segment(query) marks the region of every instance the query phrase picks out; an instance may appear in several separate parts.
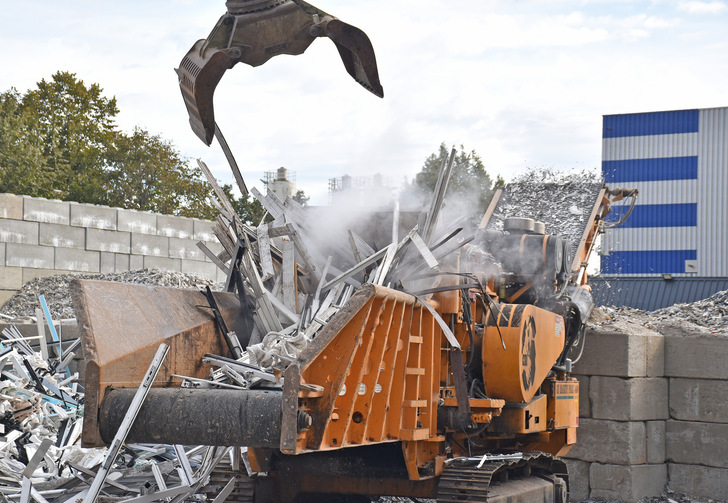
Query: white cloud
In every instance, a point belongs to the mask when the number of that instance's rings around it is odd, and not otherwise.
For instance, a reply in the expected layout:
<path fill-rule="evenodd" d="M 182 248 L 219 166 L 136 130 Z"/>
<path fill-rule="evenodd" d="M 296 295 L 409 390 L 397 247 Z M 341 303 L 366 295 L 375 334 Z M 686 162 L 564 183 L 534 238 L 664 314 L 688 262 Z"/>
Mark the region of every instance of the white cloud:
<path fill-rule="evenodd" d="M 414 9 L 411 2 L 376 0 L 364 3 L 352 0 L 315 0 L 316 5 L 367 32 L 374 46 L 386 99 L 381 100 L 360 88 L 347 74 L 331 41 L 317 40 L 301 57 L 278 57 L 255 69 L 241 64 L 228 71 L 215 92 L 216 117 L 250 185 L 259 185 L 264 172 L 284 166 L 297 173 L 297 183 L 319 204 L 326 203 L 327 179 L 343 175 L 363 176 L 380 172 L 397 183 L 406 176 L 412 177 L 442 141 L 478 151 L 490 172 L 510 179 L 528 166 L 594 167 L 599 165 L 602 114 L 727 105 L 724 92 L 728 76 L 724 22 L 683 15 L 679 22 L 674 2 L 583 1 L 453 2 L 426 0 Z M 152 0 L 98 5 L 87 0 L 68 3 L 38 0 L 36 12 L 11 2 L 0 20 L 0 45 L 17 48 L 4 54 L 0 91 L 15 86 L 23 91 L 59 69 L 74 71 L 88 83 L 97 82 L 120 102 L 119 126 L 129 131 L 136 123 L 173 141 L 184 155 L 202 158 L 226 184 L 233 180 L 219 146 L 206 147 L 192 134 L 173 70 L 196 39 L 205 37 L 225 9 L 223 0 Z M 679 7 L 684 13 L 709 8 L 725 12 L 725 2 L 684 2 Z"/>
<path fill-rule="evenodd" d="M 715 14 L 725 12 L 728 10 L 728 6 L 725 2 L 719 1 L 706 2 L 694 1 L 690 1 L 688 2 L 681 2 L 678 7 L 681 10 L 693 14 Z"/>

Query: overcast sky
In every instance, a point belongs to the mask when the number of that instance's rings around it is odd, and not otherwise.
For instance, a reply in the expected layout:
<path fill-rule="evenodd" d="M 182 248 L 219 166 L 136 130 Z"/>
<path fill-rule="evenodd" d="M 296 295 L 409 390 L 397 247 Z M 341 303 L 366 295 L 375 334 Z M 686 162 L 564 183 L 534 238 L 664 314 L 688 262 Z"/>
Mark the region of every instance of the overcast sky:
<path fill-rule="evenodd" d="M 511 179 L 528 168 L 597 169 L 600 163 L 602 114 L 728 106 L 728 3 L 723 1 L 531 0 L 476 1 L 440 0 L 313 0 L 314 5 L 365 31 L 373 43 L 386 96 L 382 100 L 364 90 L 347 75 L 332 41 L 319 38 L 301 57 L 277 56 L 258 69 L 239 64 L 225 74 L 215 94 L 216 118 L 238 160 L 248 184 L 260 187 L 263 173 L 283 166 L 296 173 L 297 183 L 318 204 L 327 204 L 328 179 L 342 175 L 363 176 L 381 173 L 396 186 L 419 171 L 425 158 L 443 142 L 479 152 L 489 173 Z M 182 155 L 205 160 L 222 182 L 234 183 L 217 143 L 208 148 L 192 133 L 173 69 L 196 40 L 206 37 L 226 8 L 223 0 L 51 1 L 16 2 L 3 0 L 0 21 L 0 91 L 13 87 L 23 92 L 58 70 L 72 71 L 88 84 L 99 83 L 107 95 L 118 98 L 118 126 L 129 132 L 136 124 L 173 142 Z"/>

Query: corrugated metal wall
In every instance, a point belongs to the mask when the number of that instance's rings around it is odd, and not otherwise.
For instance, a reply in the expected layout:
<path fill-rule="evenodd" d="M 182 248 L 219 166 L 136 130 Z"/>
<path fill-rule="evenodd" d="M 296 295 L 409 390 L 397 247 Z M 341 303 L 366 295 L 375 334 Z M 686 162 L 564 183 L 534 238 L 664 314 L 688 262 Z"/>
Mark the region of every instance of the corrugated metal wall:
<path fill-rule="evenodd" d="M 728 107 L 720 108 L 616 115 L 604 116 L 602 169 L 607 185 L 639 188 L 638 203 L 629 219 L 619 228 L 607 231 L 602 241 L 602 251 L 610 254 L 601 257 L 601 273 L 605 275 L 649 277 L 670 274 L 679 277 L 728 277 Z M 626 206 L 616 205 L 610 219 L 615 220 L 625 212 Z"/>

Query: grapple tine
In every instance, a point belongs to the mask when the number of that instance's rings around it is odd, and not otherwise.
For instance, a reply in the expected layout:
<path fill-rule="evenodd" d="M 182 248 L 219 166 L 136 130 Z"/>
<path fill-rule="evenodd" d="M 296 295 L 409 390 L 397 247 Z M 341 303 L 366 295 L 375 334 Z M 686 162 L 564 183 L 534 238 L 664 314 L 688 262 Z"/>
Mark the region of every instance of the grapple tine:
<path fill-rule="evenodd" d="M 326 24 L 326 34 L 336 45 L 347 72 L 360 84 L 378 97 L 382 98 L 384 93 L 379 77 L 374 50 L 369 38 L 362 30 L 337 19 L 333 19 Z"/>
<path fill-rule="evenodd" d="M 203 52 L 206 40 L 198 40 L 185 56 L 176 72 L 179 77 L 180 88 L 188 111 L 190 124 L 193 131 L 206 145 L 210 145 L 214 136 L 215 128 L 213 97 L 215 89 L 227 69 L 231 66 L 232 62 L 226 50 L 210 50 Z"/>
<path fill-rule="evenodd" d="M 303 0 L 228 0 L 226 4 L 228 12 L 222 16 L 207 39 L 198 41 L 184 57 L 177 71 L 182 94 L 189 114 L 190 125 L 195 133 L 206 145 L 210 145 L 215 133 L 213 98 L 214 91 L 225 71 L 240 61 L 254 67 L 263 64 L 278 54 L 298 55 L 303 53 L 316 37 L 327 36 L 334 41 L 347 71 L 357 82 L 377 96 L 383 97 L 383 90 L 379 79 L 374 51 L 370 40 L 362 30 L 340 21 Z"/>

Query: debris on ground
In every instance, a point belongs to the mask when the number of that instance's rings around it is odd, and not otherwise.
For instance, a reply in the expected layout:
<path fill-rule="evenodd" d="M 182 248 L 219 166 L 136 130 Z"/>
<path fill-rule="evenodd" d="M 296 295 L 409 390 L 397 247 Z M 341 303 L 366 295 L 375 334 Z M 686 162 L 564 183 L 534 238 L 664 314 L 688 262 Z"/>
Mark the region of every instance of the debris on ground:
<path fill-rule="evenodd" d="M 606 306 L 595 309 L 589 322 L 592 326 L 602 326 L 612 324 L 618 321 L 627 321 L 652 329 L 658 329 L 662 324 L 681 325 L 688 331 L 720 333 L 728 333 L 728 290 L 716 293 L 708 298 L 690 303 L 682 303 L 649 312 L 625 306 L 616 307 L 612 306 Z"/>
<path fill-rule="evenodd" d="M 50 312 L 54 319 L 69 319 L 75 316 L 69 293 L 69 283 L 74 279 L 88 279 L 163 286 L 178 288 L 199 289 L 209 285 L 213 290 L 220 289 L 220 284 L 216 289 L 213 281 L 191 274 L 153 269 L 142 269 L 116 273 L 101 273 L 61 274 L 36 278 L 28 282 L 5 303 L 0 309 L 0 314 L 4 318 L 10 319 L 31 318 L 35 316 L 35 311 L 40 307 L 39 296 L 42 295 L 46 298 Z"/>

